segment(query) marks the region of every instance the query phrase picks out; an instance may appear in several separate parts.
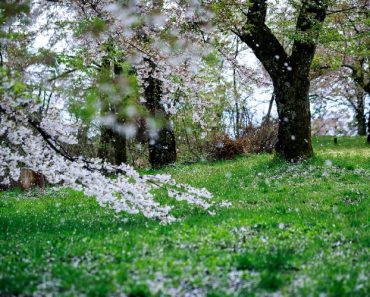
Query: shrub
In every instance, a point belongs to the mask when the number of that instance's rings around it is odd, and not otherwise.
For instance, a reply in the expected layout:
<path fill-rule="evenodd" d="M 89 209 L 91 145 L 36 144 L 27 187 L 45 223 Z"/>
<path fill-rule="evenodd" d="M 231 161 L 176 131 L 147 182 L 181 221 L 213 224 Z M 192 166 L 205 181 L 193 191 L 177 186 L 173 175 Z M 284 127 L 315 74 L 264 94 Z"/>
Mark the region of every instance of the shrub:
<path fill-rule="evenodd" d="M 223 160 L 232 159 L 239 155 L 247 153 L 260 153 L 265 152 L 269 153 L 273 152 L 277 139 L 277 125 L 272 123 L 267 123 L 257 127 L 250 125 L 246 128 L 242 136 L 238 138 L 232 138 L 227 134 L 215 135 L 205 146 L 204 150 L 208 159 L 215 160 Z"/>
<path fill-rule="evenodd" d="M 262 152 L 273 153 L 275 145 L 277 141 L 277 130 L 278 132 L 277 124 L 273 123 L 265 123 L 260 126 L 256 127 L 249 125 L 245 130 L 243 138 L 246 138 L 245 142 L 247 146 L 245 150 L 250 153 L 264 153 Z"/>
<path fill-rule="evenodd" d="M 217 135 L 212 138 L 210 142 L 206 144 L 205 151 L 208 158 L 214 160 L 219 160 L 232 159 L 236 156 L 244 153 L 245 145 L 245 139 L 241 138 L 235 139 L 231 138 L 228 134 L 223 134 L 221 135 Z"/>

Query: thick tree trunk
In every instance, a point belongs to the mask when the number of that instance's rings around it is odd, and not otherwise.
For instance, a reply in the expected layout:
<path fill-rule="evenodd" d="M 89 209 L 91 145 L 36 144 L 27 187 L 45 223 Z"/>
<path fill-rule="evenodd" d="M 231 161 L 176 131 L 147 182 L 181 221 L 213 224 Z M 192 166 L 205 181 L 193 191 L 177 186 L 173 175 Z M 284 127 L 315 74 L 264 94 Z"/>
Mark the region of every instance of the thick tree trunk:
<path fill-rule="evenodd" d="M 98 157 L 111 163 L 115 165 L 119 165 L 122 163 L 126 163 L 127 161 L 126 141 L 126 137 L 123 135 L 114 131 L 112 127 L 108 127 L 104 126 L 101 130 L 100 146 L 98 152 Z"/>
<path fill-rule="evenodd" d="M 368 116 L 367 129 L 367 143 L 370 144 L 370 112 Z"/>
<path fill-rule="evenodd" d="M 111 157 L 112 155 L 110 146 L 112 137 L 112 131 L 109 127 L 103 126 L 100 130 L 101 134 L 100 138 L 100 142 L 98 152 L 98 157 L 103 160 L 109 161 L 111 164 L 113 160 Z"/>
<path fill-rule="evenodd" d="M 153 168 L 158 168 L 175 163 L 177 158 L 176 145 L 176 139 L 173 130 L 167 122 L 165 125 L 158 129 L 157 134 L 153 137 L 149 137 L 149 162 Z"/>
<path fill-rule="evenodd" d="M 313 154 L 311 139 L 311 127 L 310 123 L 311 119 L 309 100 L 309 80 L 307 79 L 301 80 L 297 79 L 290 81 L 283 79 L 275 87 L 278 116 L 279 118 L 278 141 L 276 145 L 276 153 L 281 157 L 291 162 L 294 162 L 311 157 Z"/>
<path fill-rule="evenodd" d="M 155 65 L 151 60 L 147 60 L 151 68 L 151 72 L 146 80 L 145 93 L 146 105 L 152 118 L 159 123 L 159 127 L 155 133 L 148 133 L 149 147 L 149 162 L 153 168 L 159 168 L 176 162 L 177 155 L 176 148 L 176 142 L 175 135 L 172 129 L 167 115 L 161 103 L 162 89 L 162 84 L 160 80 L 154 77 Z"/>
<path fill-rule="evenodd" d="M 113 131 L 112 147 L 113 145 L 114 153 L 114 158 L 115 156 L 114 163 L 115 165 L 119 165 L 123 163 L 127 163 L 127 147 L 126 145 L 127 141 L 125 136 L 120 133 L 114 132 Z"/>
<path fill-rule="evenodd" d="M 119 165 L 127 162 L 126 134 L 118 133 L 114 127 L 104 126 L 101 129 L 101 133 L 100 146 L 98 152 L 98 157 L 104 160 L 106 160 L 115 165 Z M 121 98 L 121 102 L 112 103 L 108 98 L 101 98 L 102 108 L 101 112 L 103 116 L 110 115 L 115 115 L 117 116 L 115 124 L 124 124 L 125 120 L 121 113 L 121 107 L 124 103 L 125 98 Z M 103 82 L 112 83 L 113 78 L 122 74 L 122 66 L 116 61 L 112 62 L 108 54 L 107 56 L 103 58 L 102 76 Z M 112 50 L 111 46 L 107 47 L 108 52 Z M 114 77 L 112 76 L 114 72 Z"/>
<path fill-rule="evenodd" d="M 327 5 L 326 1 L 316 0 L 301 1 L 301 5 L 296 24 L 296 33 L 299 38 L 295 38 L 290 56 L 265 22 L 268 5 L 268 0 L 255 0 L 250 2 L 247 14 L 246 26 L 240 30 L 234 31 L 253 51 L 269 74 L 273 82 L 279 118 L 278 142 L 276 146 L 277 154 L 288 161 L 294 162 L 311 157 L 313 153 L 311 141 L 310 114 L 308 91 L 309 91 L 309 79 L 310 67 L 315 53 L 317 38 L 326 15 Z"/>
<path fill-rule="evenodd" d="M 370 95 L 370 80 L 368 75 L 368 71 L 365 70 L 367 64 L 365 58 L 356 61 L 352 66 L 344 65 L 352 70 L 352 77 L 354 81 L 358 84 L 358 86 L 362 88 L 363 92 L 359 92 L 357 95 L 357 103 L 355 108 L 356 112 L 356 118 L 358 126 L 358 135 L 366 136 L 366 126 L 365 103 L 365 97 Z M 370 143 L 370 113 L 369 118 L 367 125 L 367 142 Z"/>
<path fill-rule="evenodd" d="M 153 168 L 159 168 L 166 165 L 176 162 L 176 145 L 175 136 L 172 129 L 169 127 L 164 127 L 159 130 L 158 137 L 149 139 L 149 162 Z"/>
<path fill-rule="evenodd" d="M 365 136 L 366 134 L 366 119 L 365 112 L 364 99 L 364 95 L 362 92 L 359 92 L 358 96 L 357 94 L 357 102 L 356 115 L 357 125 L 358 135 L 361 136 Z"/>
<path fill-rule="evenodd" d="M 357 125 L 358 135 L 361 136 L 365 136 L 367 135 L 366 130 L 366 120 L 365 115 L 357 114 L 356 117 L 357 121 Z"/>

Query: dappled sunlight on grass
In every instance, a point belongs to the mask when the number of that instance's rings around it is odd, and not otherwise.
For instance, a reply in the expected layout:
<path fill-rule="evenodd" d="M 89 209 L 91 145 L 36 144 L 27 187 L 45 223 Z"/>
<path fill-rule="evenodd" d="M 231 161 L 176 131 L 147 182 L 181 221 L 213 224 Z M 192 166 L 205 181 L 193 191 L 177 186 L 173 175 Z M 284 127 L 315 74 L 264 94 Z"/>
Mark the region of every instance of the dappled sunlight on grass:
<path fill-rule="evenodd" d="M 171 225 L 164 225 L 140 216 L 117 214 L 109 209 L 99 207 L 93 198 L 87 198 L 75 191 L 49 189 L 44 192 L 21 193 L 17 190 L 0 193 L 0 295 L 79 296 L 117 296 L 122 292 L 130 296 L 244 296 L 279 294 L 289 296 L 318 296 L 321 292 L 331 296 L 368 296 L 369 290 L 368 272 L 370 268 L 368 224 L 370 188 L 369 148 L 361 143 L 362 139 L 339 139 L 339 146 L 331 145 L 330 138 L 319 138 L 314 140 L 316 155 L 312 160 L 296 165 L 290 165 L 267 154 L 241 157 L 236 160 L 177 166 L 164 169 L 179 181 L 210 190 L 214 195 L 216 204 L 227 201 L 232 204 L 228 207 L 215 206 L 213 216 L 204 210 L 182 203 L 173 202 L 160 191 L 159 201 L 169 201 L 176 206 L 174 213 L 181 220 Z"/>

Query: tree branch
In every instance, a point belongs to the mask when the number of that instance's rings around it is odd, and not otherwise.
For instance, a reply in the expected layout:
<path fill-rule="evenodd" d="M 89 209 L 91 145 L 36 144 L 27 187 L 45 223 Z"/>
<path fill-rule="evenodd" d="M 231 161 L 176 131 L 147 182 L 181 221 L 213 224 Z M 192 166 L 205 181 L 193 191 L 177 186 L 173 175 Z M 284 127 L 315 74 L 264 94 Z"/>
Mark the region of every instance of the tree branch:
<path fill-rule="evenodd" d="M 75 72 L 79 69 L 70 69 L 54 77 L 49 79 L 48 82 L 52 82 L 58 79 L 66 76 L 71 73 Z"/>
<path fill-rule="evenodd" d="M 322 24 L 326 16 L 327 4 L 321 0 L 307 0 L 302 3 L 296 25 L 296 30 L 297 36 L 293 44 L 291 58 L 293 70 L 302 75 L 308 75 L 310 68 L 316 49 L 316 41 L 319 35 Z M 298 64 L 300 65 L 299 69 L 295 68 Z"/>
<path fill-rule="evenodd" d="M 267 0 L 254 0 L 249 8 L 247 15 L 247 20 L 245 26 L 240 31 L 234 30 L 232 31 L 239 36 L 239 38 L 251 48 L 256 56 L 261 62 L 273 80 L 278 79 L 283 74 L 282 71 L 284 68 L 284 63 L 288 60 L 288 56 L 283 47 L 267 25 L 265 24 L 267 9 Z"/>

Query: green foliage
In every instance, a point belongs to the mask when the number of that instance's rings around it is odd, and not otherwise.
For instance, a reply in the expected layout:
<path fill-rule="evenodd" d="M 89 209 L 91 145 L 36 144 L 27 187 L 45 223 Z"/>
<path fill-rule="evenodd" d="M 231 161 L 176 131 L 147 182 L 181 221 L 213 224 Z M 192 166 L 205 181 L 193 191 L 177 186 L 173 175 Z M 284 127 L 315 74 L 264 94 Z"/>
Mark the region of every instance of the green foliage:
<path fill-rule="evenodd" d="M 369 49 L 368 27 L 369 19 L 369 15 L 366 6 L 365 1 L 339 1 L 330 3 L 330 9 L 338 12 L 329 14 L 326 19 L 319 38 L 319 46 L 317 50 L 312 70 L 318 75 L 326 74 L 324 71 L 337 70 L 344 65 L 341 64 L 351 65 L 351 67 L 360 69 L 362 60 L 367 61 L 370 54 Z M 360 71 L 366 71 L 365 69 Z"/>
<path fill-rule="evenodd" d="M 370 239 L 368 232 L 370 204 L 370 149 L 363 138 L 338 138 L 338 145 L 334 145 L 332 137 L 314 138 L 316 156 L 311 160 L 294 166 L 278 160 L 271 155 L 261 154 L 230 161 L 175 166 L 159 173 L 171 173 L 178 181 L 209 189 L 215 196 L 216 203 L 227 199 L 233 205 L 229 208 L 217 207 L 215 216 L 211 216 L 204 211 L 180 202 L 174 202 L 177 216 L 183 218 L 181 222 L 166 226 L 140 216 L 117 214 L 98 205 L 94 199 L 70 190 L 33 191 L 26 193 L 15 190 L 0 193 L 0 295 L 31 295 L 37 291 L 39 295 L 72 296 L 112 296 L 123 292 L 130 296 L 165 296 L 170 288 L 178 290 L 178 297 L 199 287 L 209 296 L 264 296 L 274 293 L 286 296 L 319 296 L 321 292 L 329 296 L 368 296 L 370 292 L 368 274 L 370 263 L 368 250 Z M 266 182 L 268 190 L 259 190 Z M 163 195 L 161 201 L 170 200 Z"/>
<path fill-rule="evenodd" d="M 84 19 L 76 24 L 75 33 L 77 36 L 81 36 L 87 34 L 91 34 L 96 37 L 97 37 L 102 33 L 106 32 L 107 30 L 107 26 L 106 21 L 100 18 L 96 17 L 95 18 L 89 19 Z"/>
<path fill-rule="evenodd" d="M 203 57 L 203 61 L 207 64 L 207 66 L 211 67 L 216 66 L 220 63 L 220 60 L 217 54 L 218 53 L 212 52 L 207 55 Z"/>
<path fill-rule="evenodd" d="M 15 16 L 17 16 L 21 14 L 27 14 L 30 12 L 30 8 L 27 2 L 25 3 L 14 3 L 14 1 L 10 1 L 10 3 L 5 1 L 1 1 L 0 4 L 0 25 L 4 24 L 7 20 Z"/>
<path fill-rule="evenodd" d="M 27 88 L 26 84 L 22 83 L 24 82 L 19 81 L 15 81 L 12 87 L 13 91 L 13 92 L 16 96 L 20 96 L 26 89 Z"/>
<path fill-rule="evenodd" d="M 69 107 L 70 112 L 76 116 L 78 118 L 82 119 L 87 122 L 89 122 L 94 119 L 98 111 L 98 100 L 100 95 L 98 91 L 95 89 L 93 89 L 88 91 L 85 97 L 85 101 L 75 101 L 71 100 Z"/>

